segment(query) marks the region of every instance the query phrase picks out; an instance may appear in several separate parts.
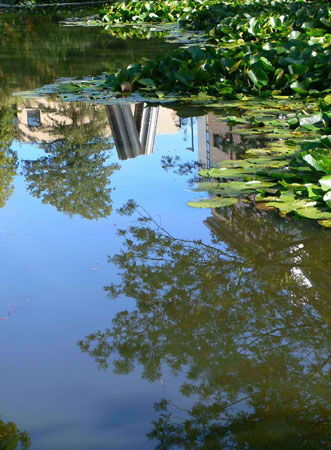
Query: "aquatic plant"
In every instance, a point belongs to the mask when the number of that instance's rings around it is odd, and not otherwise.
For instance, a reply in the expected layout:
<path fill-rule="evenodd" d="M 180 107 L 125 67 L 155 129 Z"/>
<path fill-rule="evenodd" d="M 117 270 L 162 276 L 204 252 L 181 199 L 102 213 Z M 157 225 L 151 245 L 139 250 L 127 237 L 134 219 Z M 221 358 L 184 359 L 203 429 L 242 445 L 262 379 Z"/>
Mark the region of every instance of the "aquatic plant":
<path fill-rule="evenodd" d="M 201 33 L 200 34 L 193 31 L 181 28 L 180 29 L 176 23 L 170 23 L 149 23 L 106 25 L 104 28 L 110 35 L 117 39 L 125 40 L 130 39 L 140 39 L 144 40 L 155 39 L 162 39 L 162 41 L 179 45 L 185 45 L 198 43 L 204 39 Z"/>
<path fill-rule="evenodd" d="M 307 18 L 307 9 L 303 1 L 254 1 L 241 3 L 235 0 L 225 2 L 190 0 L 184 2 L 170 1 L 164 3 L 131 0 L 127 3 L 118 3 L 111 5 L 105 17 L 109 24 L 135 22 L 174 21 L 187 28 L 201 29 L 206 32 L 209 43 L 180 48 L 168 54 L 140 63 L 131 64 L 128 68 L 106 76 L 104 80 L 90 78 L 88 83 L 72 82 L 70 92 L 74 96 L 88 94 L 89 99 L 93 99 L 93 88 L 102 93 L 103 98 L 111 98 L 120 94 L 122 82 L 131 82 L 132 91 L 148 97 L 160 98 L 171 97 L 181 98 L 199 94 L 217 97 L 238 97 L 249 94 L 261 96 L 290 95 L 315 96 L 330 89 L 331 79 L 329 64 L 331 58 L 330 7 L 320 2 L 309 4 L 309 22 Z M 68 85 L 61 84 L 52 86 L 52 92 L 61 93 L 68 89 Z M 165 15 L 170 14 L 170 18 L 157 16 L 154 10 Z M 167 7 L 174 11 L 167 14 Z M 115 33 L 114 28 L 109 28 L 110 32 Z"/>
<path fill-rule="evenodd" d="M 270 43 L 266 46 L 258 43 L 247 43 L 239 48 L 232 48 L 208 46 L 192 46 L 175 50 L 169 54 L 141 64 L 137 63 L 114 74 L 107 76 L 104 87 L 112 91 L 119 92 L 121 83 L 128 80 L 132 85 L 133 90 L 153 92 L 162 91 L 165 95 L 173 92 L 183 95 L 197 94 L 202 93 L 218 97 L 233 94 L 249 93 L 266 96 L 284 94 L 315 95 L 330 87 L 331 81 L 328 64 L 331 54 L 331 36 L 320 38 L 318 43 L 313 40 L 299 40 L 296 34 L 281 44 L 277 43 Z"/>
<path fill-rule="evenodd" d="M 112 30 L 112 24 L 151 23 L 160 23 L 177 22 L 182 29 L 203 30 L 211 43 L 228 42 L 235 45 L 240 45 L 244 42 L 269 40 L 274 41 L 304 35 L 311 37 L 319 37 L 331 31 L 331 14 L 329 6 L 321 2 L 307 3 L 300 0 L 288 1 L 248 1 L 244 2 L 233 0 L 220 2 L 215 0 L 204 1 L 200 0 L 186 0 L 182 2 L 171 0 L 161 3 L 150 1 L 131 0 L 130 2 L 117 2 L 110 6 L 103 18 L 107 24 L 106 29 Z"/>
<path fill-rule="evenodd" d="M 331 95 L 320 101 L 320 112 L 308 115 L 300 115 L 292 120 L 291 126 L 312 131 L 318 135 L 315 139 L 306 140 L 299 145 L 297 141 L 287 141 L 287 144 L 273 146 L 273 143 L 266 149 L 257 149 L 248 151 L 245 158 L 241 160 L 222 161 L 217 167 L 199 172 L 201 176 L 216 179 L 221 182 L 206 182 L 198 184 L 197 190 L 210 192 L 214 198 L 189 202 L 190 206 L 212 208 L 226 206 L 225 202 L 231 200 L 236 203 L 237 198 L 248 198 L 253 201 L 263 203 L 265 208 L 277 208 L 284 216 L 292 213 L 297 216 L 310 219 L 317 219 L 322 226 L 331 227 Z M 226 182 L 220 180 L 232 180 Z"/>
<path fill-rule="evenodd" d="M 132 0 L 128 2 L 117 2 L 109 6 L 103 18 L 104 21 L 111 23 L 142 22 L 146 23 L 151 22 L 176 22 L 182 15 L 192 11 L 195 4 L 200 3 L 193 0 L 185 0 L 181 1 L 177 0 L 166 0 L 162 2 L 152 1 Z"/>
<path fill-rule="evenodd" d="M 220 2 L 216 1 L 196 1 L 193 9 L 178 20 L 183 27 L 207 30 L 211 36 L 228 36 L 232 39 L 261 39 L 285 37 L 292 31 L 306 32 L 321 35 L 326 31 L 330 31 L 330 7 L 323 2 L 307 2 L 299 0 L 280 0 L 272 1 L 258 0 L 241 2 L 232 0 Z"/>
<path fill-rule="evenodd" d="M 331 35 L 327 35 L 317 41 L 311 40 L 302 40 L 291 38 L 281 44 L 272 42 L 267 45 L 259 43 L 247 43 L 239 48 L 216 47 L 210 45 L 200 46 L 196 45 L 178 49 L 166 55 L 140 63 L 131 64 L 126 68 L 100 78 L 54 84 L 36 92 L 40 94 L 47 93 L 70 94 L 72 100 L 79 99 L 86 93 L 90 101 L 101 95 L 103 99 L 116 97 L 121 94 L 121 83 L 129 82 L 133 91 L 148 98 L 172 98 L 180 99 L 198 95 L 203 96 L 208 95 L 217 98 L 241 98 L 245 95 L 271 96 L 284 95 L 316 96 L 329 91 L 331 80 L 329 65 L 331 53 Z"/>

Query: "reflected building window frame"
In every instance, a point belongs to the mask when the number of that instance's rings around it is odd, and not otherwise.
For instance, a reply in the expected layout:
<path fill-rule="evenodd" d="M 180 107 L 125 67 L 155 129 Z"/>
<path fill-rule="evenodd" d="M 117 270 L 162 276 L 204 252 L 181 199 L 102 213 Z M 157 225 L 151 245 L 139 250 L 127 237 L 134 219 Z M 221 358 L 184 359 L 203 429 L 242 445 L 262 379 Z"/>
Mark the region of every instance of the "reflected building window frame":
<path fill-rule="evenodd" d="M 27 118 L 27 124 L 29 128 L 37 128 L 41 126 L 41 118 L 40 109 L 28 109 L 26 110 Z"/>

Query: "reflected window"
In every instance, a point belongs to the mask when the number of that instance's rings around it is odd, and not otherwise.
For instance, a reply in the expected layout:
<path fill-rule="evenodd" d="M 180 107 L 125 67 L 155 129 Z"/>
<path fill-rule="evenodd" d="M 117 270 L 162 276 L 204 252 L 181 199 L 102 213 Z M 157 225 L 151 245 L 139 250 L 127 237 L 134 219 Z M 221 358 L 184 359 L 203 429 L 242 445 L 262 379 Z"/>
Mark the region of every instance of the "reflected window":
<path fill-rule="evenodd" d="M 222 136 L 214 134 L 213 139 L 213 145 L 214 147 L 219 149 L 222 150 L 222 144 L 223 140 Z"/>
<path fill-rule="evenodd" d="M 28 126 L 29 128 L 36 127 L 40 127 L 41 125 L 40 114 L 40 110 L 27 110 L 27 120 Z"/>

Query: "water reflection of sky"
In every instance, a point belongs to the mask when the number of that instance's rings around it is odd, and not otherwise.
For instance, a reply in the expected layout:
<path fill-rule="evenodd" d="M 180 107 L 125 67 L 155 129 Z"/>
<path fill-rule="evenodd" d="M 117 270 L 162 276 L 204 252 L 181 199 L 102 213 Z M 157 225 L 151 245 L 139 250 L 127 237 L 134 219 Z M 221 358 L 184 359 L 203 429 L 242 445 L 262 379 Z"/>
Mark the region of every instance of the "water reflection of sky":
<path fill-rule="evenodd" d="M 2 414 L 3 420 L 13 420 L 32 435 L 33 449 L 154 448 L 152 443 L 146 443 L 145 435 L 149 430 L 153 414 L 153 403 L 166 394 L 176 396 L 182 377 L 174 378 L 166 369 L 162 381 L 151 384 L 141 379 L 139 366 L 131 375 L 117 376 L 108 371 L 99 371 L 92 360 L 80 352 L 76 342 L 95 330 L 108 328 L 115 313 L 127 307 L 131 311 L 135 303 L 130 299 L 113 302 L 106 298 L 103 287 L 116 279 L 117 268 L 107 263 L 107 255 L 121 250 L 121 243 L 115 232 L 115 226 L 122 226 L 131 220 L 117 215 L 116 209 L 132 198 L 149 211 L 165 226 L 179 235 L 190 237 L 210 234 L 201 222 L 209 213 L 197 211 L 184 206 L 193 197 L 187 188 L 187 178 L 161 168 L 161 158 L 165 155 L 179 155 L 183 162 L 197 158 L 197 152 L 188 151 L 184 129 L 178 129 L 178 134 L 156 135 L 154 154 L 120 162 L 114 149 L 109 152 L 109 162 L 119 162 L 120 169 L 111 176 L 113 208 L 111 216 L 97 221 L 91 221 L 57 212 L 56 208 L 27 193 L 23 175 L 16 176 L 14 193 L 0 212 L 1 222 L 1 315 L 7 317 L 7 306 L 12 316 L 0 322 L 2 357 L 6 364 L 1 368 L 0 381 L 4 388 L 1 395 Z M 27 159 L 35 160 L 44 155 L 44 151 L 35 143 L 14 143 L 12 147 L 21 161 Z"/>

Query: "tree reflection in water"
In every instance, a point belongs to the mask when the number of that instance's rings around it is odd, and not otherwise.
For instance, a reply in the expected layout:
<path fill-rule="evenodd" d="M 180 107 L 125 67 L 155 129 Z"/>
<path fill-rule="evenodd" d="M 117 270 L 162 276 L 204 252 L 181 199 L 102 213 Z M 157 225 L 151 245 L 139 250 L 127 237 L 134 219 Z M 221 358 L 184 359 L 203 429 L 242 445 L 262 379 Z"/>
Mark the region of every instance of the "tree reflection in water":
<path fill-rule="evenodd" d="M 108 329 L 91 334 L 79 343 L 81 350 L 93 357 L 100 368 L 106 369 L 111 362 L 116 374 L 129 374 L 137 363 L 143 367 L 143 377 L 152 382 L 160 378 L 163 364 L 167 364 L 175 374 L 185 370 L 186 380 L 181 387 L 181 394 L 191 398 L 192 405 L 188 410 L 166 398 L 155 406 L 159 414 L 148 437 L 157 441 L 157 448 L 214 449 L 321 449 L 330 445 L 328 414 L 328 320 L 329 316 L 328 291 L 331 274 L 330 236 L 319 229 L 314 232 L 307 223 L 285 221 L 265 212 L 257 212 L 242 204 L 230 209 L 215 210 L 205 223 L 212 231 L 212 244 L 175 238 L 164 229 L 143 209 L 131 202 L 122 209 L 122 214 L 136 214 L 139 220 L 127 229 L 118 231 L 124 237 L 124 249 L 108 259 L 120 268 L 121 282 L 104 287 L 110 298 L 126 295 L 136 300 L 136 310 L 119 312 Z"/>
<path fill-rule="evenodd" d="M 71 216 L 77 214 L 87 219 L 95 219 L 107 217 L 111 214 L 112 208 L 110 181 L 110 176 L 119 166 L 106 164 L 108 157 L 107 153 L 112 147 L 110 140 L 104 137 L 104 122 L 99 118 L 100 112 L 95 106 L 81 103 L 77 104 L 70 104 L 68 108 L 64 103 L 62 115 L 70 118 L 71 123 L 55 122 L 52 131 L 55 137 L 52 142 L 44 142 L 40 145 L 47 155 L 34 161 L 30 160 L 24 161 L 23 171 L 30 193 L 36 197 L 42 199 L 43 203 L 49 203 L 59 211 L 67 213 Z"/>
<path fill-rule="evenodd" d="M 17 171 L 18 162 L 16 153 L 10 149 L 13 140 L 16 136 L 17 132 L 17 126 L 14 120 L 15 118 L 15 112 L 12 105 L 9 103 L 0 104 L 0 208 L 4 206 L 14 190 L 13 181 Z"/>
<path fill-rule="evenodd" d="M 29 450 L 31 445 L 30 437 L 28 433 L 19 431 L 15 423 L 11 422 L 6 423 L 0 420 L 0 450 Z"/>

